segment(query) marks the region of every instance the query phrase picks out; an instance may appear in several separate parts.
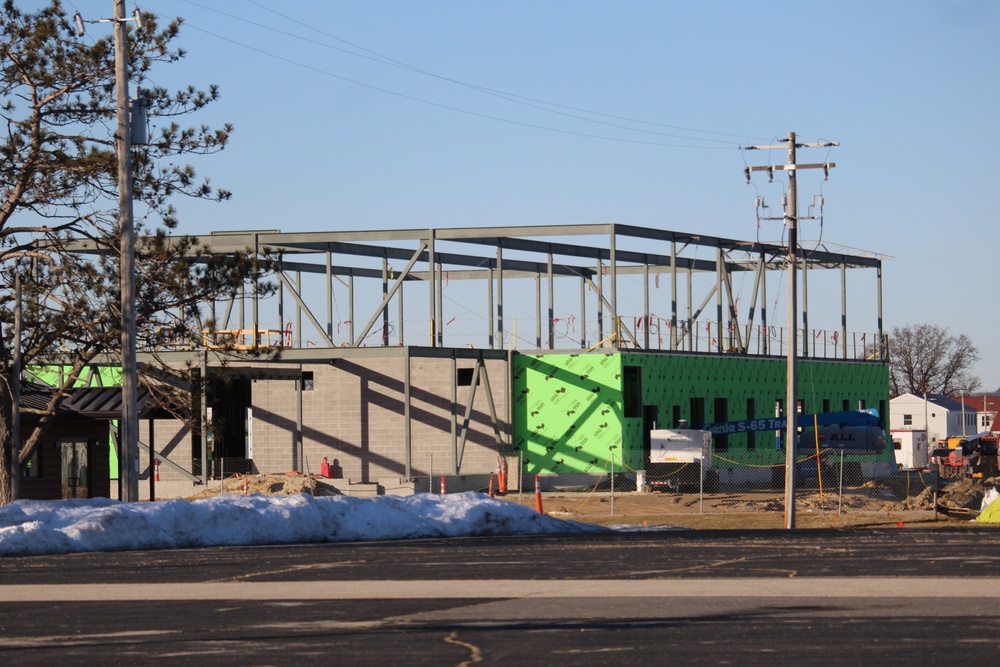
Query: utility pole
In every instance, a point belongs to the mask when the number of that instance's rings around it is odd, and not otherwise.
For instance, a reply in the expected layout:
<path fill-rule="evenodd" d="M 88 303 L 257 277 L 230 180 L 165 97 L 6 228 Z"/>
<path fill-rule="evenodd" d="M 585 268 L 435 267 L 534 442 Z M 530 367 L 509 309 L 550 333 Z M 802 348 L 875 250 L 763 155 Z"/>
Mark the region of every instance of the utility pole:
<path fill-rule="evenodd" d="M 125 502 L 139 502 L 138 422 L 137 397 L 138 389 L 136 351 L 136 317 L 134 251 L 133 201 L 128 95 L 127 52 L 127 36 L 125 12 L 125 0 L 115 0 L 114 15 L 116 100 L 117 108 L 117 137 L 120 235 L 121 241 L 120 271 L 122 324 L 122 433 L 125 473 L 123 488 Z"/>
<path fill-rule="evenodd" d="M 788 162 L 784 165 L 749 166 L 744 169 L 748 184 L 753 171 L 767 171 L 772 180 L 775 170 L 783 170 L 788 172 L 788 194 L 785 206 L 784 219 L 788 226 L 788 321 L 789 341 L 787 353 L 787 378 L 785 411 L 786 421 L 785 452 L 785 509 L 786 529 L 795 529 L 795 475 L 798 407 L 797 394 L 797 374 L 796 363 L 798 344 L 797 319 L 797 224 L 798 220 L 796 172 L 801 169 L 822 168 L 827 175 L 830 168 L 835 167 L 835 163 L 801 164 L 796 163 L 796 149 L 801 148 L 838 146 L 837 142 L 826 142 L 807 144 L 797 144 L 795 132 L 789 132 L 787 139 L 781 143 L 787 144 Z M 786 147 L 779 145 L 747 146 L 746 150 L 765 150 Z"/>
<path fill-rule="evenodd" d="M 132 21 L 141 29 L 141 14 L 137 8 L 131 18 L 125 17 L 125 0 L 114 0 L 114 16 L 110 19 L 84 20 L 78 11 L 73 17 L 79 37 L 85 33 L 85 23 L 114 23 L 114 48 L 117 127 L 116 133 L 117 173 L 119 196 L 121 324 L 122 356 L 122 413 L 120 422 L 120 466 L 122 501 L 135 502 L 139 501 L 138 413 L 137 404 L 138 386 L 136 352 L 136 318 L 133 201 L 131 158 L 131 133 L 129 113 L 127 22 Z"/>

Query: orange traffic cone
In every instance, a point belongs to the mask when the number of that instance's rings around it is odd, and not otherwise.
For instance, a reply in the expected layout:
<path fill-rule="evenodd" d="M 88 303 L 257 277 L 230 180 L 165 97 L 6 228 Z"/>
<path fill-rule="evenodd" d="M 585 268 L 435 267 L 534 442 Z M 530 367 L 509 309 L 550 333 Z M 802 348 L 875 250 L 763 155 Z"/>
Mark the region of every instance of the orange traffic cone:
<path fill-rule="evenodd" d="M 446 494 L 445 476 L 441 476 L 440 479 L 440 494 L 442 495 Z"/>
<path fill-rule="evenodd" d="M 541 514 L 544 514 L 542 503 L 542 499 L 539 484 L 539 478 L 538 474 L 535 474 L 535 497 L 536 511 Z"/>
<path fill-rule="evenodd" d="M 243 488 L 243 493 L 242 493 L 244 496 L 249 495 L 249 479 L 248 477 L 244 477 Z"/>
<path fill-rule="evenodd" d="M 488 492 L 488 496 L 492 498 L 494 497 L 494 474 L 491 472 L 489 480 Z"/>
<path fill-rule="evenodd" d="M 498 493 L 504 496 L 507 492 L 507 474 L 508 472 L 506 459 L 503 457 L 498 457 Z"/>

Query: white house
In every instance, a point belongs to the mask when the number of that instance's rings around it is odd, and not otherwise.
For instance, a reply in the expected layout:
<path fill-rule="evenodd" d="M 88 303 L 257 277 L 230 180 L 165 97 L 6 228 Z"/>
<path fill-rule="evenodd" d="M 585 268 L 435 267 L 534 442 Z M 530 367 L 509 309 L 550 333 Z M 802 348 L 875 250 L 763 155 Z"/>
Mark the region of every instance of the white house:
<path fill-rule="evenodd" d="M 979 414 L 976 409 L 966 406 L 961 402 L 940 394 L 927 394 L 923 396 L 907 393 L 890 400 L 890 430 L 926 430 L 928 441 L 931 446 L 938 441 L 950 436 L 974 435 L 982 430 L 978 425 Z"/>
<path fill-rule="evenodd" d="M 1000 422 L 998 422 L 998 411 L 1000 411 L 1000 397 L 993 395 L 983 395 L 981 396 L 966 396 L 961 399 L 966 406 L 967 410 L 973 410 L 977 412 L 976 425 L 977 432 L 982 432 L 989 431 L 995 434 L 1000 430 Z"/>

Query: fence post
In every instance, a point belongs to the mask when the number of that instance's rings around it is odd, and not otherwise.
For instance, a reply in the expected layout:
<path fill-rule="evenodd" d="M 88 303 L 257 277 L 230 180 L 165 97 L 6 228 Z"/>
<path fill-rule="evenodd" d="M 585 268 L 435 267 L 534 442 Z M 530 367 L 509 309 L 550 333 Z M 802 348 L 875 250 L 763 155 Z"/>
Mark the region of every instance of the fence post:
<path fill-rule="evenodd" d="M 614 516 L 615 486 L 615 460 L 614 449 L 618 446 L 613 445 L 609 448 L 611 452 L 611 516 Z"/>
<path fill-rule="evenodd" d="M 843 484 L 843 461 L 844 451 L 842 448 L 840 451 L 840 467 L 839 482 L 838 505 L 838 516 L 842 515 L 842 506 Z"/>
<path fill-rule="evenodd" d="M 938 492 L 940 484 L 940 469 L 934 471 L 935 473 L 933 499 L 934 521 L 937 521 L 938 516 Z"/>
<path fill-rule="evenodd" d="M 523 476 L 524 472 L 523 459 L 523 451 L 519 450 L 518 453 L 518 503 L 523 505 Z"/>
<path fill-rule="evenodd" d="M 704 514 L 704 507 L 703 503 L 704 495 L 704 456 L 699 457 L 699 513 Z"/>

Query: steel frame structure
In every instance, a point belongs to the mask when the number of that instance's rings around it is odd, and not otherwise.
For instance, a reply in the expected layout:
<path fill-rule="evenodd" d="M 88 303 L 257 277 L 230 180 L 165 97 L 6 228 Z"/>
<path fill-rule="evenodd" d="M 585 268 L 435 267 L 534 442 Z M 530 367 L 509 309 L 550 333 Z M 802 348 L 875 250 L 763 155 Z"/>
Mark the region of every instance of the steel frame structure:
<path fill-rule="evenodd" d="M 249 250 L 271 262 L 280 285 L 277 317 L 286 332 L 285 294 L 293 300 L 295 322 L 307 318 L 313 339 L 304 344 L 300 325 L 296 336 L 281 337 L 284 359 L 323 358 L 330 347 L 368 348 L 373 331 L 381 334 L 374 346 L 390 347 L 390 313 L 396 301 L 395 345 L 417 344 L 429 347 L 445 347 L 444 286 L 451 280 L 486 281 L 487 297 L 481 318 L 487 322 L 486 345 L 473 346 L 499 350 L 519 343 L 511 340 L 511 317 L 507 315 L 504 286 L 514 279 L 534 280 L 535 350 L 556 349 L 555 321 L 556 283 L 571 278 L 579 282 L 579 339 L 572 342 L 577 348 L 605 347 L 650 350 L 695 351 L 694 326 L 715 300 L 714 344 L 704 352 L 779 354 L 764 341 L 757 351 L 750 349 L 749 340 L 754 321 L 767 327 L 767 274 L 787 269 L 787 248 L 780 244 L 754 242 L 615 224 L 288 233 L 277 231 L 221 232 L 195 238 L 213 254 Z M 800 260 L 803 290 L 802 322 L 797 337 L 801 356 L 810 356 L 808 275 L 818 269 L 840 271 L 840 358 L 848 357 L 847 270 L 874 269 L 876 274 L 877 321 L 873 329 L 880 344 L 883 338 L 882 297 L 882 262 L 886 256 L 822 245 L 808 252 Z M 650 276 L 668 273 L 670 285 L 669 344 L 651 340 Z M 252 292 L 233 299 L 218 320 L 224 329 L 231 330 L 235 304 L 240 303 L 238 331 L 251 332 L 253 346 L 261 345 L 262 308 Z M 424 284 L 429 333 L 404 336 L 404 325 L 414 308 L 404 308 L 404 284 L 415 282 Z M 628 276 L 642 276 L 642 316 L 629 323 L 619 312 L 619 281 Z M 750 271 L 755 283 L 747 315 L 741 323 L 733 288 L 733 275 Z M 338 283 L 348 290 L 345 342 L 334 341 L 334 288 Z M 358 309 L 357 284 L 364 280 L 379 284 L 378 303 Z M 318 294 L 304 286 L 308 276 L 320 277 L 327 314 L 323 319 Z M 695 276 L 713 278 L 705 294 L 694 294 Z M 596 337 L 586 338 L 588 315 L 596 320 Z M 680 285 L 686 285 L 685 309 L 682 313 Z M 407 262 L 402 270 L 393 269 L 391 262 Z M 249 318 L 244 310 L 246 299 L 252 304 Z"/>
<path fill-rule="evenodd" d="M 331 362 L 341 358 L 400 357 L 405 393 L 407 473 L 410 469 L 410 359 L 420 357 L 475 360 L 478 370 L 486 359 L 506 360 L 508 370 L 519 339 L 505 300 L 505 286 L 524 278 L 534 282 L 534 351 L 556 350 L 556 286 L 572 279 L 579 284 L 579 338 L 571 339 L 571 348 L 781 355 L 781 340 L 773 350 L 766 335 L 757 350 L 750 349 L 750 337 L 755 318 L 767 330 L 767 274 L 787 271 L 787 248 L 783 245 L 614 224 L 586 224 L 286 233 L 276 230 L 229 231 L 194 237 L 200 246 L 217 255 L 249 251 L 268 261 L 279 284 L 276 304 L 262 304 L 255 286 L 221 304 L 210 304 L 218 329 L 245 336 L 250 348 L 280 348 L 279 356 L 258 361 L 242 359 L 229 348 L 213 349 L 202 332 L 193 332 L 189 342 L 174 349 L 139 350 L 140 363 L 156 355 L 162 360 L 200 364 L 204 375 L 217 365 L 249 377 L 300 380 L 302 364 Z M 840 343 L 835 357 L 848 359 L 847 270 L 875 269 L 877 310 L 875 358 L 883 359 L 882 262 L 887 256 L 823 245 L 804 253 L 800 261 L 803 289 L 800 355 L 808 356 L 808 275 L 815 270 L 837 270 L 840 275 Z M 454 344 L 445 335 L 445 286 L 452 280 L 485 282 L 487 295 L 481 317 L 487 324 L 486 345 Z M 670 276 L 669 341 L 664 348 L 658 325 L 656 341 L 651 338 L 650 282 L 653 274 Z M 619 312 L 620 281 L 641 279 L 642 316 L 629 323 Z M 499 447 L 509 447 L 511 440 L 511 401 L 498 409 L 491 394 L 489 400 Z M 413 334 L 405 322 L 416 319 L 407 285 L 422 285 L 428 324 L 427 334 Z M 745 320 L 740 323 L 732 278 L 739 273 L 753 276 L 753 291 Z M 714 341 L 710 349 L 698 350 L 694 327 L 715 299 Z M 348 291 L 346 321 L 334 322 L 335 289 L 338 285 Z M 301 391 L 294 444 L 301 462 L 302 432 Z M 266 320 L 281 322 L 277 341 L 263 335 Z M 452 430 L 457 449 L 463 447 L 456 404 Z M 70 250 L 87 253 L 96 251 L 89 241 L 77 240 Z M 334 328 L 346 323 L 346 340 L 334 341 Z M 313 340 L 303 338 L 303 318 L 308 321 Z M 595 318 L 596 330 L 588 338 L 587 317 Z M 392 341 L 390 319 L 395 305 L 397 321 Z M 510 372 L 506 373 L 504 395 L 510 398 Z M 374 330 L 379 335 L 377 344 L 367 342 Z M 293 313 L 297 327 L 286 329 Z M 355 326 L 359 314 L 364 316 L 364 325 Z M 568 302 L 563 288 L 558 302 Z M 392 263 L 406 262 L 399 271 Z M 98 363 L 117 364 L 113 358 Z M 696 281 L 704 293 L 695 293 Z"/>

